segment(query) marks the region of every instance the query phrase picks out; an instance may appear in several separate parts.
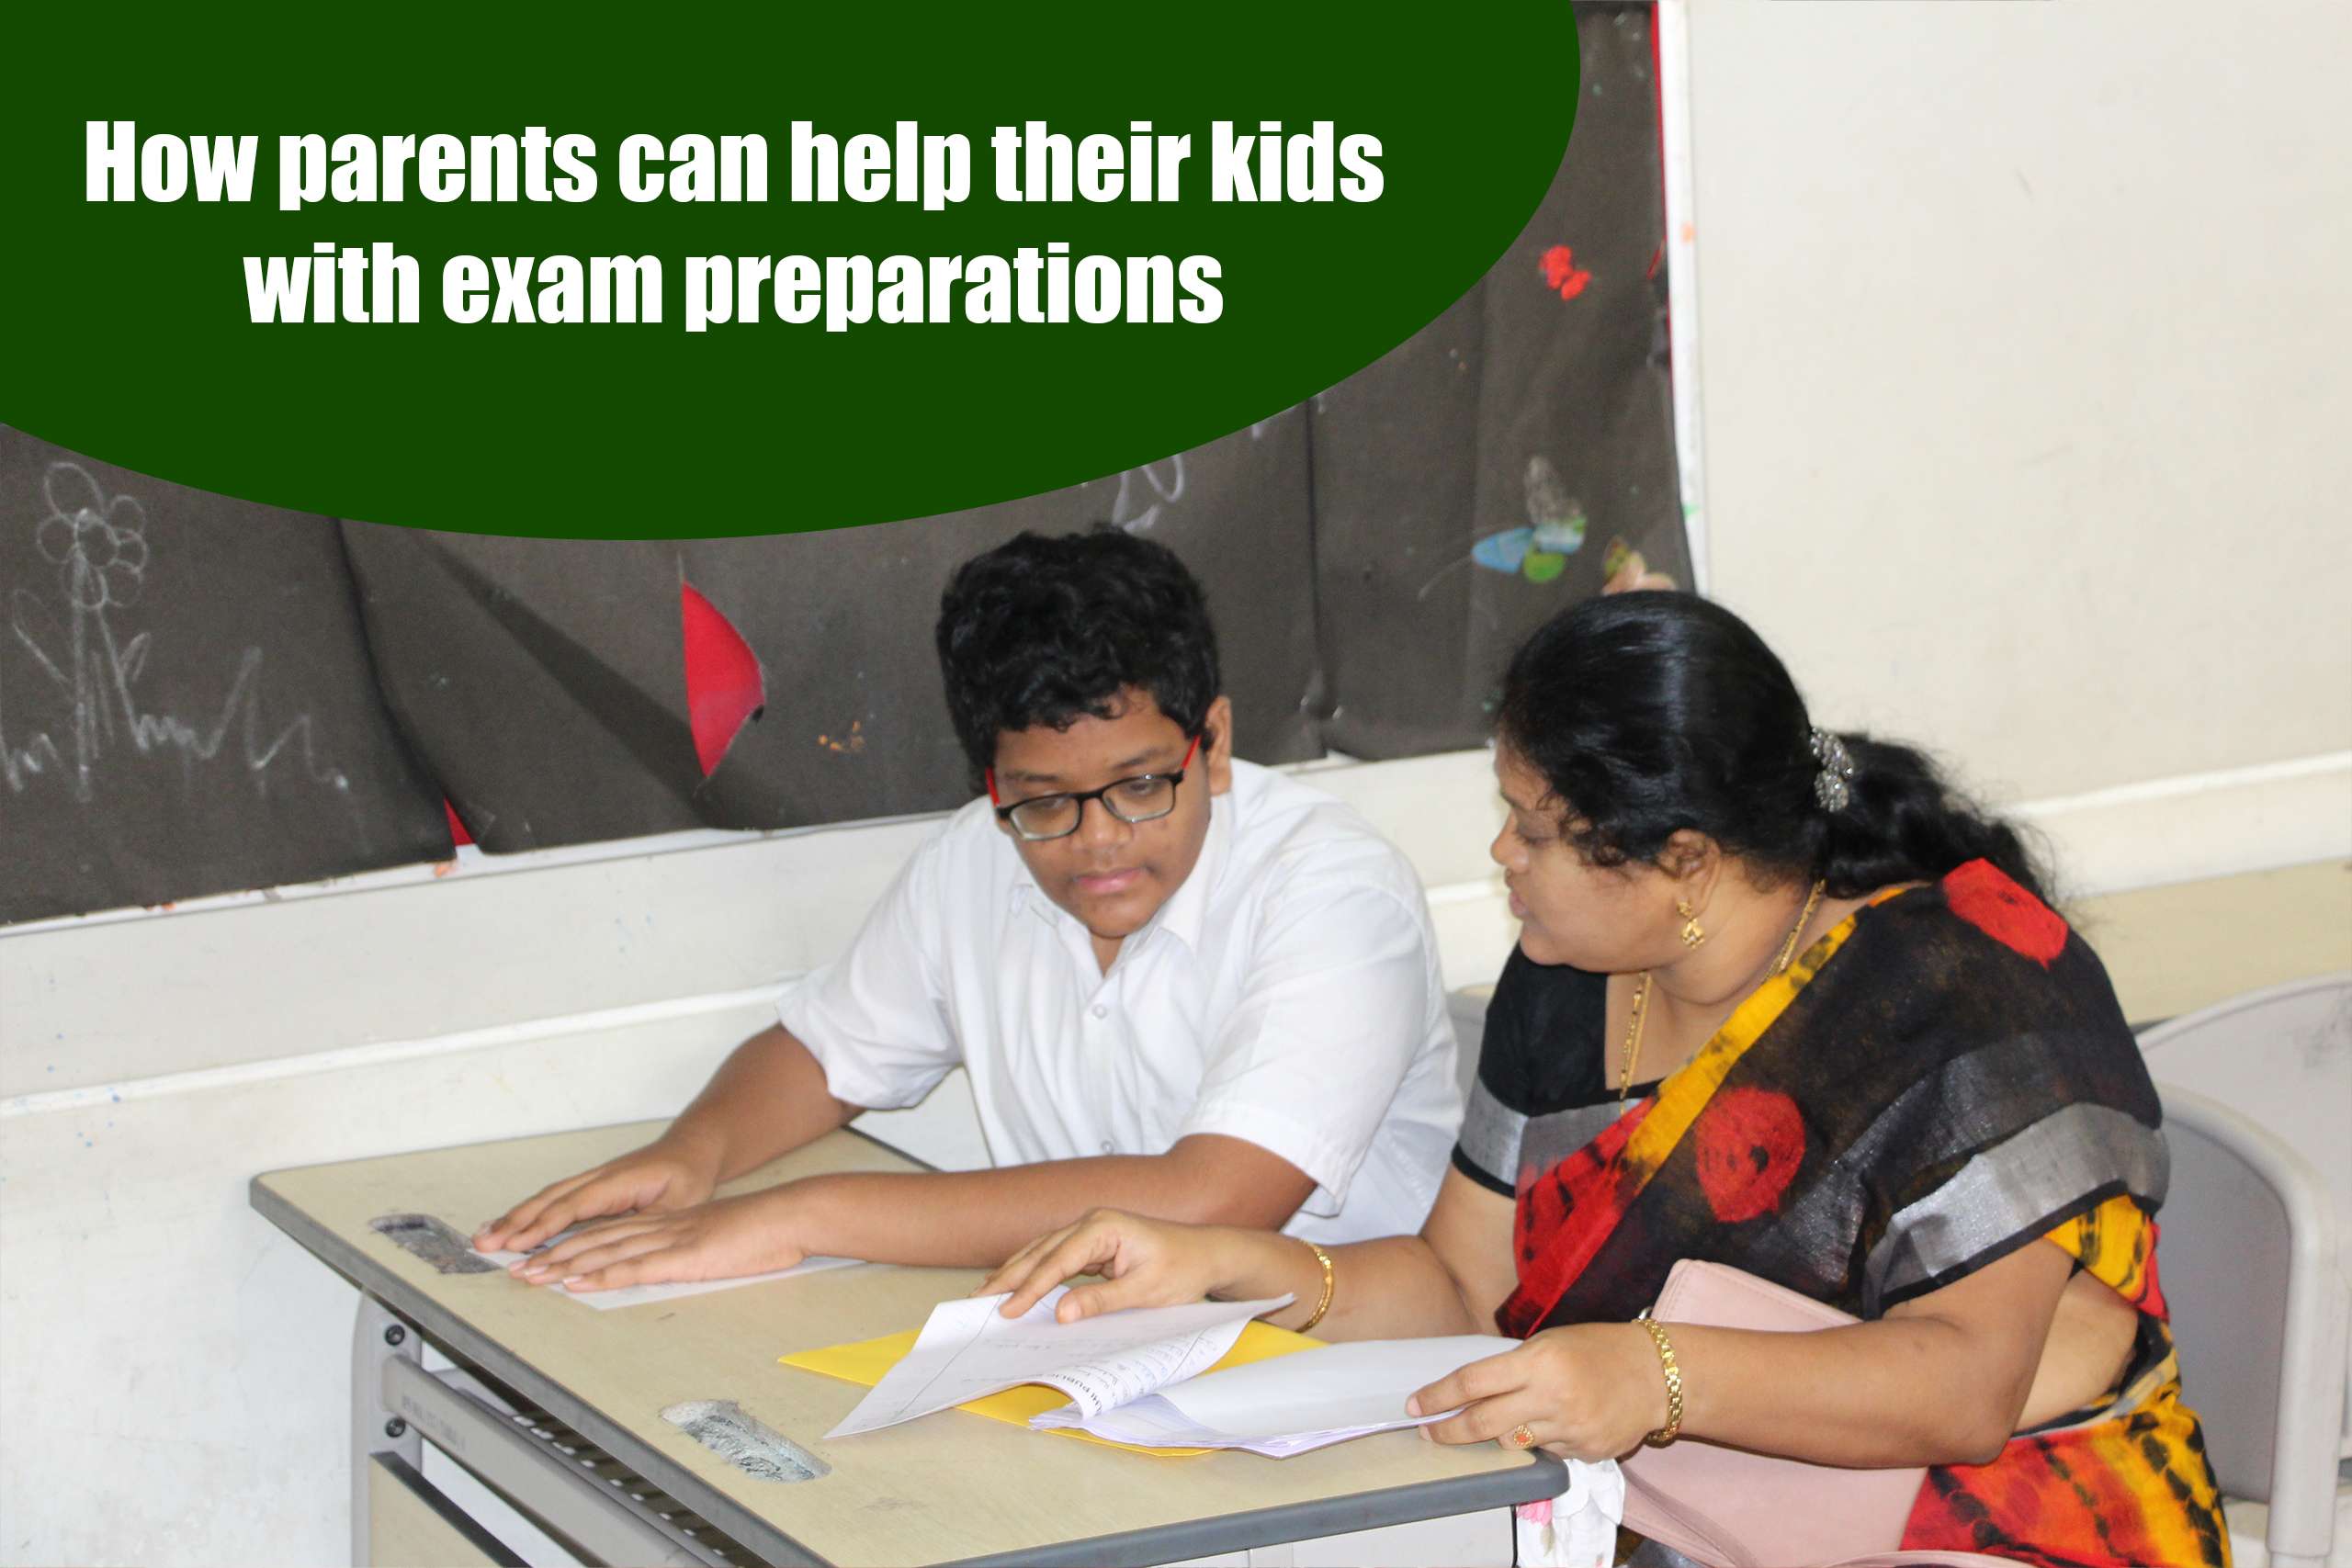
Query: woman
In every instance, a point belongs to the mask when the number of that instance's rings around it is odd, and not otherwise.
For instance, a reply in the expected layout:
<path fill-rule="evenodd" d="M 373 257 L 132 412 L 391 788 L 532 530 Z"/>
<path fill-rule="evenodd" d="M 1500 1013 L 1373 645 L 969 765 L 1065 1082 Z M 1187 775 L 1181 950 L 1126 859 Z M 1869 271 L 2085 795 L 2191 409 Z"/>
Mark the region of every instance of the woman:
<path fill-rule="evenodd" d="M 1540 629 L 1510 663 L 1499 711 L 1496 769 L 1509 817 L 1493 847 L 1523 931 L 1494 997 L 1478 1079 L 1447 1182 L 1421 1235 L 1317 1252 L 1281 1235 L 1164 1224 L 1106 1213 L 1032 1244 L 983 1288 L 1012 1291 L 1012 1314 L 1074 1273 L 1109 1277 L 1069 1292 L 1061 1316 L 1216 1296 L 1296 1298 L 1272 1320 L 1344 1339 L 1502 1330 L 1527 1342 L 1419 1392 L 1413 1410 L 1464 1409 L 1427 1430 L 1441 1442 L 1499 1441 L 1595 1460 L 1681 1435 L 1833 1466 L 1929 1466 L 1904 1544 L 2054 1564 L 2227 1562 L 2227 1538 L 2194 1416 L 2182 1403 L 2153 1255 L 2165 1168 L 2157 1100 L 2098 960 L 2050 908 L 2018 834 L 1957 800 L 1916 750 L 1815 731 L 1781 662 L 1731 613 L 1684 593 L 1640 592 L 1585 602 Z M 1863 1321 L 1815 1334 L 1770 1334 L 1635 1322 L 1680 1258 L 1725 1263 L 1837 1306 Z"/>

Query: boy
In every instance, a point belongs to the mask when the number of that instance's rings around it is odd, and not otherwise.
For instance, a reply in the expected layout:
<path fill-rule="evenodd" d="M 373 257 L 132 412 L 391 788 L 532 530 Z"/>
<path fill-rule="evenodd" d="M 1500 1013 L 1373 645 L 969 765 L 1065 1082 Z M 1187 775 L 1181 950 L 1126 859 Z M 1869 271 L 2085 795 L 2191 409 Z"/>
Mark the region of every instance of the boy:
<path fill-rule="evenodd" d="M 1453 1042 L 1426 906 L 1410 864 L 1347 807 L 1282 775 L 1231 758 L 1231 713 L 1200 587 L 1165 547 L 1107 528 L 1053 539 L 1025 534 L 959 568 L 944 596 L 937 643 L 956 730 L 988 795 L 954 814 L 911 859 L 842 957 L 786 988 L 776 1025 L 746 1042 L 654 1144 L 544 1190 L 477 1234 L 479 1247 L 526 1249 L 581 1220 L 616 1214 L 515 1267 L 525 1279 L 583 1289 L 762 1273 L 817 1254 L 929 1265 L 985 1266 L 1101 1204 L 1172 1219 L 1275 1228 L 1329 1243 L 1414 1231 L 1432 1201 L 1460 1117 Z M 715 1187 L 843 1124 L 863 1109 L 911 1106 L 957 1064 L 967 1066 L 994 1169 L 966 1173 L 834 1175 L 714 1201 Z"/>

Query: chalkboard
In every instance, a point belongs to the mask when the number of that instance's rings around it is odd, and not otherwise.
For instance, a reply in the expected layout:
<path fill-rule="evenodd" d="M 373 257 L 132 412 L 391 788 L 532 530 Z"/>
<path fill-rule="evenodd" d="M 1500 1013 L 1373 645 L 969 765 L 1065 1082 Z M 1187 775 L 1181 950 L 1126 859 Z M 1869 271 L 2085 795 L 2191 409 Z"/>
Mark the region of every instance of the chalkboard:
<path fill-rule="evenodd" d="M 0 427 L 0 922 L 158 902 L 447 857 L 452 851 L 436 790 L 413 762 L 379 699 L 333 520 L 265 508 L 153 479 Z"/>
<path fill-rule="evenodd" d="M 1429 328 L 1311 405 L 1319 620 L 1331 717 L 1324 731 L 1331 749 L 1367 759 L 1411 755 L 1476 744 L 1485 739 L 1501 662 L 1537 624 L 1602 587 L 1613 540 L 1686 587 L 1691 581 L 1676 471 L 1667 349 L 1663 208 L 1651 6 L 1578 6 L 1584 89 L 1570 148 L 1551 190 L 1516 243 L 1476 288 Z"/>
<path fill-rule="evenodd" d="M 1026 528 L 1055 534 L 1110 523 L 1168 543 L 1204 580 L 1218 630 L 1241 754 L 1269 763 L 1318 755 L 1306 418 L 1296 410 L 1205 446 L 1086 485 L 966 513 L 867 528 L 674 543 L 609 543 L 482 538 L 345 523 L 345 530 L 387 700 L 478 842 L 492 852 L 612 839 L 696 827 L 781 828 L 945 808 L 969 797 L 974 783 L 949 726 L 932 641 L 940 594 L 955 565 Z M 695 737 L 684 646 L 686 615 L 717 615 L 757 662 L 757 716 L 733 728 L 707 773 Z M 684 610 L 688 591 L 708 609 Z M 788 508 L 788 488 L 766 504 Z"/>

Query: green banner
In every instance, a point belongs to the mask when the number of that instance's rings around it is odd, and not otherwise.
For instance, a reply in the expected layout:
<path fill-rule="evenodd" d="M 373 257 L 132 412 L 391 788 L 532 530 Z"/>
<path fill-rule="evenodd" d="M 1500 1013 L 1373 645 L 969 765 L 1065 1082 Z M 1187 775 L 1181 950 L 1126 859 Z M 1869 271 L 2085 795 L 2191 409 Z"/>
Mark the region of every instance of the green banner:
<path fill-rule="evenodd" d="M 1295 7 L 907 7 L 855 13 L 747 6 L 620 19 L 521 9 L 430 23 L 366 6 L 119 20 L 51 10 L 11 23 L 17 70 L 0 106 L 11 243 L 0 248 L 0 420 L 105 461 L 241 498 L 379 523 L 512 535 L 670 538 L 790 532 L 918 516 L 1040 492 L 1158 458 L 1261 420 L 1350 375 L 1431 320 L 1473 284 L 1521 229 L 1561 164 L 1577 98 L 1577 34 L 1566 0 L 1445 14 Z"/>

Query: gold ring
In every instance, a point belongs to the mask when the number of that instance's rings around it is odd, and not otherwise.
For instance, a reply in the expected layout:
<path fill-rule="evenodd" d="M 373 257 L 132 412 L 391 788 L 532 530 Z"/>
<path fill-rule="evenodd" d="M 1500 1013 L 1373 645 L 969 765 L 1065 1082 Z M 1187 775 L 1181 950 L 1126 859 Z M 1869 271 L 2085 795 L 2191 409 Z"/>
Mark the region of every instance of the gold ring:
<path fill-rule="evenodd" d="M 1511 1430 L 1507 1436 L 1507 1441 L 1513 1447 L 1520 1450 L 1530 1450 L 1535 1445 L 1536 1438 L 1529 1425 L 1521 1423 Z"/>

